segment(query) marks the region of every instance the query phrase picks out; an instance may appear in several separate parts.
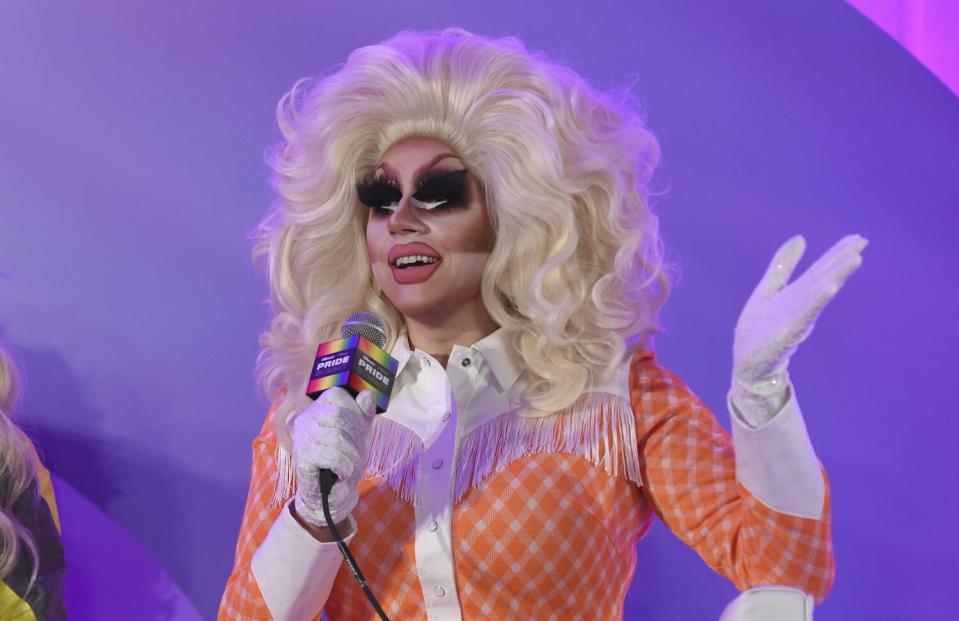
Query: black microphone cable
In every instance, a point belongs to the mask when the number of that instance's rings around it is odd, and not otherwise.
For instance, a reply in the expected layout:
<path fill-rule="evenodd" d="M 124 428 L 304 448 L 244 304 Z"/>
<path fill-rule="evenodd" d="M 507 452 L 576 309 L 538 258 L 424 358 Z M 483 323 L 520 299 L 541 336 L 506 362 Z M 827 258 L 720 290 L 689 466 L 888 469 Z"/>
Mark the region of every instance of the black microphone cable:
<path fill-rule="evenodd" d="M 388 617 L 379 604 L 369 587 L 359 567 L 342 537 L 335 526 L 329 508 L 329 495 L 338 478 L 332 470 L 326 469 L 321 469 L 319 478 L 321 491 L 322 508 L 327 525 L 350 569 L 368 599 L 382 621 L 389 621 Z"/>

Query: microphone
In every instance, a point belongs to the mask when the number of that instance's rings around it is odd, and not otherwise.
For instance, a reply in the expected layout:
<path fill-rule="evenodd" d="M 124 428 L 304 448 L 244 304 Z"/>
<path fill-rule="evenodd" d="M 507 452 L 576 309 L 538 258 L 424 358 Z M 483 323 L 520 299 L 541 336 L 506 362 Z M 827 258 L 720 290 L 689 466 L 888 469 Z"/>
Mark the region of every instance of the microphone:
<path fill-rule="evenodd" d="M 349 316 L 342 326 L 340 339 L 321 343 L 318 347 L 306 393 L 309 398 L 315 400 L 326 390 L 335 386 L 344 388 L 355 398 L 361 391 L 368 390 L 374 393 L 378 415 L 387 409 L 398 366 L 398 362 L 382 349 L 387 341 L 386 327 L 381 319 L 372 313 L 361 310 Z"/>
<path fill-rule="evenodd" d="M 341 327 L 341 339 L 320 343 L 305 394 L 314 401 L 326 390 L 336 386 L 346 389 L 355 399 L 359 392 L 366 390 L 372 391 L 376 398 L 376 414 L 382 413 L 387 408 L 398 366 L 398 362 L 382 349 L 388 340 L 385 325 L 379 317 L 367 311 L 360 311 L 349 316 Z M 385 612 L 377 601 L 359 567 L 333 521 L 329 507 L 329 495 L 338 477 L 331 469 L 321 469 L 319 474 L 322 508 L 327 525 L 356 580 L 381 620 L 389 621 Z"/>

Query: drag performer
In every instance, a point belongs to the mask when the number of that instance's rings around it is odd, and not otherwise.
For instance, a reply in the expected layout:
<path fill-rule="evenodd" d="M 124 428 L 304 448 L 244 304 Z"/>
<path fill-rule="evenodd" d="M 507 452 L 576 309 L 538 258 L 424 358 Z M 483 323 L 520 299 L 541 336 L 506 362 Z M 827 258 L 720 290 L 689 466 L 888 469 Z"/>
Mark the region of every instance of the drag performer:
<path fill-rule="evenodd" d="M 809 440 L 786 366 L 823 308 L 860 264 L 864 238 L 845 237 L 790 284 L 805 243 L 799 235 L 780 247 L 736 324 L 729 405 L 732 437 L 683 382 L 658 362 L 651 345 L 670 284 L 656 217 L 650 209 L 648 184 L 660 152 L 656 140 L 624 98 L 596 91 L 569 68 L 527 51 L 516 39 L 490 39 L 451 29 L 440 33 L 406 33 L 354 52 L 340 70 L 316 82 L 302 81 L 282 100 L 277 112 L 284 140 L 270 155 L 278 200 L 258 229 L 256 252 L 268 269 L 274 314 L 257 365 L 273 407 L 253 445 L 252 478 L 232 571 L 221 604 L 220 619 L 351 619 L 374 619 L 373 610 L 342 561 L 320 510 L 318 469 L 330 468 L 340 476 L 331 494 L 332 513 L 384 609 L 391 619 L 619 619 L 636 564 L 636 546 L 655 516 L 742 591 L 762 584 L 793 587 L 822 600 L 833 581 L 828 484 Z M 303 395 L 317 343 L 337 338 L 343 320 L 357 310 L 372 310 L 388 325 L 388 349 L 400 364 L 389 409 L 375 417 L 369 392 L 354 399 L 332 388 L 312 403 Z"/>
<path fill-rule="evenodd" d="M 10 419 L 18 399 L 18 376 L 15 365 L 7 353 L 0 346 L 0 619 L 15 621 L 58 621 L 66 618 L 62 596 L 65 563 L 55 500 L 49 473 L 42 464 L 32 442 Z"/>

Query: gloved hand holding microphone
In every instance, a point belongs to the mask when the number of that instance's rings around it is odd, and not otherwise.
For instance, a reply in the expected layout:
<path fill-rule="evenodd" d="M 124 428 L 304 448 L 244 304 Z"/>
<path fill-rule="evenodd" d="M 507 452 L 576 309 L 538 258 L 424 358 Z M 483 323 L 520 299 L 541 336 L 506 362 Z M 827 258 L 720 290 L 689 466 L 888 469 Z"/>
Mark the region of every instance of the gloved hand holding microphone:
<path fill-rule="evenodd" d="M 372 428 L 375 417 L 375 396 L 370 390 L 360 392 L 355 400 L 345 389 L 338 387 L 328 389 L 292 422 L 293 455 L 297 482 L 297 490 L 294 506 L 296 514 L 311 525 L 323 528 L 327 526 L 322 507 L 320 471 L 327 468 L 339 478 L 329 494 L 329 507 L 333 523 L 337 524 L 348 518 L 358 501 L 357 487 L 365 469 L 370 448 Z"/>
<path fill-rule="evenodd" d="M 329 526 L 323 511 L 323 492 L 327 491 L 330 516 L 333 526 L 347 519 L 358 502 L 357 487 L 367 465 L 375 414 L 386 409 L 398 365 L 382 348 L 387 340 L 384 323 L 368 311 L 350 315 L 341 331 L 342 338 L 319 345 L 306 394 L 315 401 L 292 420 L 293 457 L 297 482 L 294 514 L 310 525 L 322 528 Z"/>

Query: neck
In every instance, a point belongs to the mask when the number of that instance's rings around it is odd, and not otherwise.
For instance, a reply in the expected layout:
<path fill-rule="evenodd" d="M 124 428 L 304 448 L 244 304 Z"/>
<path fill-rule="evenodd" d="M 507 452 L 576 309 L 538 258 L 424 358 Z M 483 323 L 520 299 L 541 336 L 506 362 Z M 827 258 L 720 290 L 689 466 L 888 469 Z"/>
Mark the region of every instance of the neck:
<path fill-rule="evenodd" d="M 495 331 L 499 327 L 488 314 L 483 304 L 478 305 L 464 305 L 455 311 L 419 318 L 405 317 L 406 325 L 411 347 L 424 351 L 435 357 L 442 359 L 449 356 L 454 345 L 469 346 Z"/>

